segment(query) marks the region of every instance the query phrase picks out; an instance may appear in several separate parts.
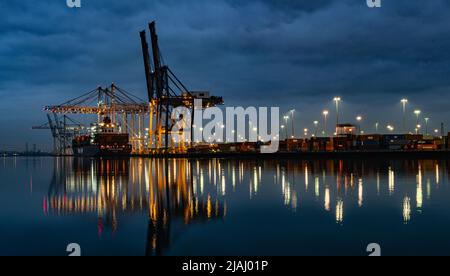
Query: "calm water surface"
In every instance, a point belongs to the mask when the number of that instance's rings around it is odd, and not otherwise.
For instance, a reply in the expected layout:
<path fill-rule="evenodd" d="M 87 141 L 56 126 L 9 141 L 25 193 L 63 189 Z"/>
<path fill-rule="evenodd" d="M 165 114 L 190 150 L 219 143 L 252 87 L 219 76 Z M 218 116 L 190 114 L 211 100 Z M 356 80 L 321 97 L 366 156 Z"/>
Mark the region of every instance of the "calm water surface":
<path fill-rule="evenodd" d="M 421 161 L 347 161 L 343 160 L 305 161 L 171 160 L 167 161 L 148 159 L 108 160 L 62 158 L 0 158 L 0 255 L 67 255 L 65 248 L 70 243 L 77 243 L 81 245 L 83 255 L 330 255 L 367 255 L 365 248 L 370 243 L 375 242 L 381 245 L 383 255 L 450 255 L 450 193 L 449 184 L 450 166 L 448 161 L 425 160 Z"/>

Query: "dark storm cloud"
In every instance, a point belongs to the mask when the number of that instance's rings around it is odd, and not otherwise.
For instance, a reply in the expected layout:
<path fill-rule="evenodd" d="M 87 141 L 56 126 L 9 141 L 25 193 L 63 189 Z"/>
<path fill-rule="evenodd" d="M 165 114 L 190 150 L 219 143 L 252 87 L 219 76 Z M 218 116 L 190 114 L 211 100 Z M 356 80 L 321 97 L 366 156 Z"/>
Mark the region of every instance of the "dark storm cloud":
<path fill-rule="evenodd" d="M 315 1 L 307 0 L 257 0 L 253 1 L 231 0 L 226 1 L 236 8 L 254 5 L 256 3 L 260 3 L 266 5 L 272 9 L 279 9 L 283 10 L 283 12 L 294 15 L 303 12 L 313 12 L 322 9 L 333 2 L 333 0 L 313 0 Z"/>
<path fill-rule="evenodd" d="M 450 36 L 449 2 L 444 0 L 422 1 L 383 1 L 383 8 L 374 10 L 366 7 L 364 0 L 291 0 L 220 0 L 215 1 L 203 0 L 186 1 L 178 0 L 152 1 L 144 0 L 126 1 L 84 0 L 82 9 L 67 9 L 65 0 L 53 1 L 1 1 L 0 6 L 0 120 L 8 131 L 0 140 L 0 144 L 17 143 L 17 131 L 21 137 L 30 134 L 28 127 L 45 119 L 41 111 L 42 106 L 62 102 L 94 88 L 114 81 L 120 86 L 144 98 L 144 81 L 138 32 L 151 20 L 157 19 L 161 47 L 165 60 L 191 89 L 206 89 L 223 96 L 230 105 L 279 105 L 284 108 L 295 107 L 302 112 L 298 123 L 304 125 L 318 117 L 322 108 L 329 108 L 330 98 L 340 94 L 345 100 L 345 114 L 349 120 L 357 113 L 363 113 L 374 120 L 396 122 L 391 116 L 398 116 L 396 103 L 404 96 L 409 97 L 412 103 L 433 116 L 436 122 L 446 121 L 450 99 L 446 94 L 450 88 Z"/>

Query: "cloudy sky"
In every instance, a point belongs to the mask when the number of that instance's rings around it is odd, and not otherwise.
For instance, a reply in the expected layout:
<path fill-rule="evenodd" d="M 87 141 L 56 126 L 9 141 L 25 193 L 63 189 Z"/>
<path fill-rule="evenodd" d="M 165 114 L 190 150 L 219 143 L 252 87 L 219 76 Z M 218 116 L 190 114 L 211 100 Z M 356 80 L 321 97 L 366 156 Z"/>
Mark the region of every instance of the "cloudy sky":
<path fill-rule="evenodd" d="M 210 90 L 214 94 L 223 96 L 228 106 L 279 106 L 285 111 L 295 107 L 297 111 L 297 128 L 312 128 L 313 120 L 320 120 L 322 110 L 329 109 L 331 118 L 335 116 L 331 98 L 339 94 L 343 100 L 343 118 L 351 123 L 358 114 L 364 117 L 364 129 L 371 132 L 376 121 L 384 126 L 389 123 L 401 127 L 401 98 L 406 97 L 410 100 L 408 115 L 411 127 L 414 121 L 413 108 L 419 108 L 431 119 L 430 128 L 438 128 L 442 121 L 450 127 L 450 35 L 450 2 L 446 0 L 414 1 L 406 0 L 384 0 L 382 9 L 368 9 L 365 0 L 205 0 L 82 0 L 82 9 L 68 9 L 65 0 L 0 1 L 0 122 L 2 126 L 0 148 L 24 147 L 25 141 L 49 148 L 50 132 L 32 131 L 30 127 L 46 121 L 42 106 L 57 104 L 91 90 L 99 85 L 113 83 L 143 98 L 146 96 L 139 33 L 152 20 L 156 20 L 164 60 L 191 90 Z"/>

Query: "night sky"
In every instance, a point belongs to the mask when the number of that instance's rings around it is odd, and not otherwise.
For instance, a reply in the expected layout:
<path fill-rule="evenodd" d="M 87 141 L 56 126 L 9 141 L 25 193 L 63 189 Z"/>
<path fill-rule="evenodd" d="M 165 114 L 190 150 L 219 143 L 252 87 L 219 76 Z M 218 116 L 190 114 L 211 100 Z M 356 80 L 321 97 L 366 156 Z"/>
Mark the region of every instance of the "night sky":
<path fill-rule="evenodd" d="M 384 0 L 381 9 L 368 9 L 365 0 L 165 0 L 158 1 L 144 0 L 82 0 L 82 9 L 68 9 L 65 0 L 0 1 L 0 120 L 1 124 L 0 149 L 23 148 L 26 142 L 50 150 L 50 132 L 31 130 L 31 125 L 39 125 L 47 121 L 42 106 L 60 103 L 89 91 L 100 85 L 106 86 L 112 82 L 142 98 L 146 97 L 139 31 L 147 27 L 149 21 L 156 19 L 162 53 L 165 61 L 191 90 L 210 90 L 213 94 L 223 96 L 228 106 L 280 106 L 284 112 L 294 107 L 297 111 L 297 128 L 313 128 L 313 120 L 321 120 L 322 110 L 329 109 L 331 122 L 335 117 L 332 98 L 339 95 L 343 100 L 342 110 L 345 122 L 354 122 L 357 115 L 364 116 L 363 130 L 373 132 L 375 122 L 380 122 L 383 129 L 389 123 L 401 129 L 402 114 L 400 100 L 405 97 L 409 98 L 408 115 L 411 128 L 414 122 L 413 109 L 420 108 L 426 117 L 430 117 L 430 128 L 438 128 L 442 121 L 450 128 L 450 16 L 450 0 L 415 1 L 407 0 Z"/>

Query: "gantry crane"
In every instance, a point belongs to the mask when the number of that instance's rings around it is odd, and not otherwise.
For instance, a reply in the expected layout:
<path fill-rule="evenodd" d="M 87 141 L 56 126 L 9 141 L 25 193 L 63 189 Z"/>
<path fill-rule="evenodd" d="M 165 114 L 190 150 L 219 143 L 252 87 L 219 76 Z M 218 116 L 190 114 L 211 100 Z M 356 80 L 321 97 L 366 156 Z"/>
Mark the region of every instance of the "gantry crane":
<path fill-rule="evenodd" d="M 194 100 L 198 98 L 202 98 L 202 107 L 205 108 L 223 104 L 223 97 L 218 97 L 210 96 L 206 93 L 200 97 L 191 91 L 189 91 L 176 75 L 170 70 L 168 66 L 163 64 L 156 31 L 156 24 L 154 21 L 149 24 L 152 52 L 152 58 L 150 58 L 149 47 L 146 37 L 146 30 L 140 32 L 143 55 L 145 73 L 149 103 L 149 111 L 150 117 L 149 122 L 150 136 L 150 147 L 158 151 L 162 150 L 166 152 L 178 150 L 182 151 L 185 150 L 186 140 L 182 138 L 178 143 L 178 148 L 173 138 L 174 134 L 172 130 L 176 122 L 171 117 L 173 109 L 181 106 L 190 108 L 192 116 L 191 121 L 191 130 L 194 122 Z M 192 142 L 192 136 L 187 140 Z M 163 146 L 163 135 L 165 141 Z M 153 67 L 151 64 L 151 59 L 153 62 Z"/>
<path fill-rule="evenodd" d="M 105 117 L 109 117 L 113 124 L 117 126 L 117 131 L 121 133 L 127 133 L 129 134 L 134 153 L 144 153 L 146 141 L 145 136 L 145 118 L 149 111 L 147 102 L 120 88 L 114 84 L 110 86 L 105 88 L 99 87 L 78 97 L 56 106 L 47 106 L 43 109 L 48 113 L 59 114 L 89 114 L 97 116 L 97 124 L 101 123 Z"/>
<path fill-rule="evenodd" d="M 70 154 L 71 142 L 74 137 L 82 132 L 85 128 L 85 126 L 71 118 L 66 115 L 60 117 L 55 113 L 53 114 L 54 120 L 48 113 L 47 116 L 48 122 L 45 123 L 39 126 L 33 126 L 32 129 L 35 130 L 51 130 L 52 135 L 53 139 L 53 153 L 57 155 L 65 155 Z"/>

